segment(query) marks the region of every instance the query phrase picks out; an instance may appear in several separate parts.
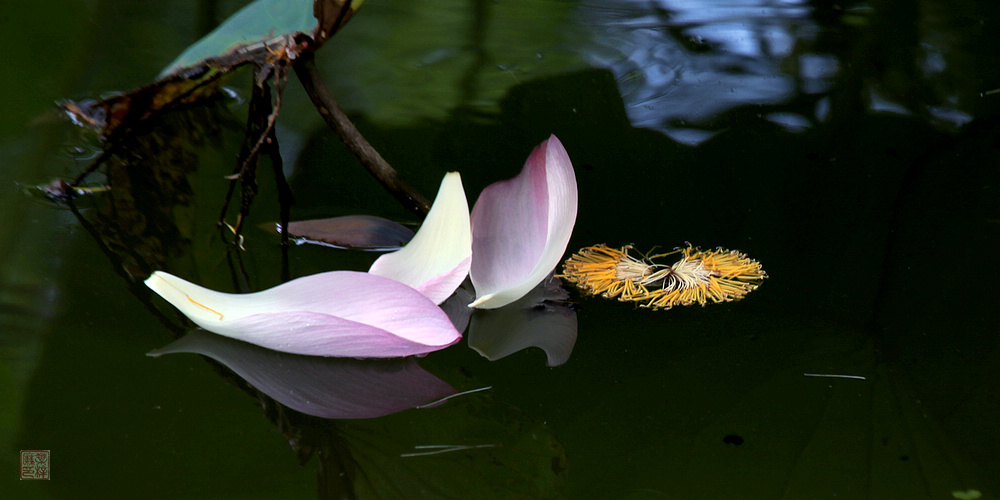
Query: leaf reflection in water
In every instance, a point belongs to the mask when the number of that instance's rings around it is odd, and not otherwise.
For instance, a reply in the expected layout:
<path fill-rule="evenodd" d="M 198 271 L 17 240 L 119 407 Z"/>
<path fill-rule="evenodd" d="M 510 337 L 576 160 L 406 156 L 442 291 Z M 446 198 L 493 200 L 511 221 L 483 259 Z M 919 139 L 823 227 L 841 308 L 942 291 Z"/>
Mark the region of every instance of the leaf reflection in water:
<path fill-rule="evenodd" d="M 262 392 L 290 408 L 309 415 L 334 419 L 376 418 L 412 408 L 425 407 L 458 392 L 448 384 L 421 368 L 415 358 L 371 359 L 336 358 L 296 355 L 270 350 L 200 330 L 195 330 L 164 347 L 147 354 L 153 357 L 176 353 L 196 353 L 217 360 Z"/>

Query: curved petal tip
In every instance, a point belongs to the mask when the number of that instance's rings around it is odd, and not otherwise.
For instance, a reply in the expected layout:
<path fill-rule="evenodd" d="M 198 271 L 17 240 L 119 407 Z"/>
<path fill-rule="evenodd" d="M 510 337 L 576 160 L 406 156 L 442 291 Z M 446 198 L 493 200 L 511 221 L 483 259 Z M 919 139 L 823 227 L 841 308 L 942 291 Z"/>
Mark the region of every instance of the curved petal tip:
<path fill-rule="evenodd" d="M 559 263 L 567 247 L 577 216 L 578 194 L 574 169 L 565 148 L 556 136 L 552 136 L 533 150 L 521 172 L 513 178 L 490 185 L 482 192 L 473 209 L 471 217 L 473 241 L 473 254 L 470 275 L 478 296 L 470 306 L 487 309 L 497 308 L 511 303 L 522 297 L 549 274 Z"/>
<path fill-rule="evenodd" d="M 408 244 L 400 250 L 382 255 L 372 265 L 369 272 L 376 275 L 387 277 L 407 285 L 421 292 L 436 304 L 440 304 L 456 290 L 468 274 L 472 259 L 472 238 L 468 205 L 460 175 L 456 171 L 445 175 L 436 198 L 423 224 Z"/>

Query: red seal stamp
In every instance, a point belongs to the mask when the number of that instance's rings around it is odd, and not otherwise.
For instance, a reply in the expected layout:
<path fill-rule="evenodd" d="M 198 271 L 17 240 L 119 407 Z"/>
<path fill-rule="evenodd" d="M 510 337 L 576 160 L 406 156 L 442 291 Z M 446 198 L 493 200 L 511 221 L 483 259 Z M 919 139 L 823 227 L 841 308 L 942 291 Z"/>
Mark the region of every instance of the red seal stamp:
<path fill-rule="evenodd" d="M 50 480 L 50 450 L 21 450 L 20 461 L 20 480 Z"/>

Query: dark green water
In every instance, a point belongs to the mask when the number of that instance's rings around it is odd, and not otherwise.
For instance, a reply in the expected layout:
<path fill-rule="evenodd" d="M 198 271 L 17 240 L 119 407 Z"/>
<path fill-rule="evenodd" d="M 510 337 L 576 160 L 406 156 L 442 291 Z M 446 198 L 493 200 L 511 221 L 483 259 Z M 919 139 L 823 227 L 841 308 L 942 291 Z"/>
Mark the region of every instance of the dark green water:
<path fill-rule="evenodd" d="M 592 298 L 578 298 L 578 339 L 568 363 L 551 369 L 536 348 L 491 363 L 462 343 L 420 360 L 424 367 L 461 390 L 492 386 L 490 391 L 373 420 L 322 421 L 266 404 L 197 355 L 144 356 L 171 341 L 169 309 L 140 286 L 150 265 L 219 289 L 233 291 L 232 259 L 215 226 L 240 141 L 247 107 L 242 100 L 170 115 L 132 145 L 117 171 L 92 180 L 117 186 L 114 211 L 96 200 L 84 218 L 24 195 L 22 187 L 77 176 L 97 153 L 95 138 L 65 121 L 53 102 L 94 97 L 143 85 L 210 28 L 241 6 L 233 2 L 5 2 L 0 9 L 8 65 L 0 82 L 0 457 L 0 498 L 316 498 L 352 490 L 358 498 L 967 498 L 1000 496 L 1000 316 L 996 304 L 1000 226 L 998 8 L 986 2 L 758 3 L 686 2 L 409 2 L 368 0 L 352 21 L 317 56 L 332 91 L 375 147 L 420 191 L 432 196 L 444 172 L 460 170 L 471 203 L 484 186 L 517 173 L 532 147 L 555 132 L 574 160 L 581 206 L 570 250 L 593 244 L 737 248 L 763 263 L 771 278 L 741 302 L 658 311 Z M 290 78 L 277 128 L 298 219 L 362 213 L 416 222 L 358 166 L 318 117 L 296 80 Z M 279 218 L 275 188 L 265 164 L 240 259 L 252 290 L 280 282 L 280 242 L 260 227 Z M 337 269 L 366 269 L 375 256 L 301 245 L 288 250 L 293 277 Z M 18 481 L 18 450 L 52 450 L 50 481 Z M 407 456 L 429 444 L 469 447 L 438 455 Z M 249 72 L 226 81 L 245 100 L 249 95 Z M 186 172 L 175 186 L 142 172 Z"/>

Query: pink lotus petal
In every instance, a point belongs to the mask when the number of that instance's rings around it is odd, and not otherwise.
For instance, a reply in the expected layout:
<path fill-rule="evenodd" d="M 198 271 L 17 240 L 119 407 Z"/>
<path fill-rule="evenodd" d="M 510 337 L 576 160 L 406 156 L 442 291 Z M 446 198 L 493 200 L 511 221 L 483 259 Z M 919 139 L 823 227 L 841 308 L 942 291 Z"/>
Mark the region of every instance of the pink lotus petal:
<path fill-rule="evenodd" d="M 493 184 L 484 189 L 476 203 L 471 215 L 473 256 L 470 274 L 478 296 L 470 306 L 487 309 L 501 307 L 522 297 L 549 274 L 561 260 L 569 241 L 575 222 L 577 210 L 577 188 L 574 171 L 566 150 L 554 135 L 533 150 L 520 174 L 511 179 Z"/>
<path fill-rule="evenodd" d="M 201 327 L 215 333 L 283 352 L 312 355 L 354 357 L 393 357 L 428 353 L 455 343 L 462 337 L 441 309 L 420 293 L 407 286 L 387 278 L 353 271 L 336 271 L 303 277 L 261 292 L 246 294 L 230 294 L 212 291 L 158 270 L 145 283 Z"/>
<path fill-rule="evenodd" d="M 471 265 L 471 254 L 457 263 L 454 267 L 445 270 L 439 274 L 429 278 L 424 282 L 419 284 L 415 289 L 439 305 L 455 293 L 456 290 L 468 275 L 468 272 Z"/>

